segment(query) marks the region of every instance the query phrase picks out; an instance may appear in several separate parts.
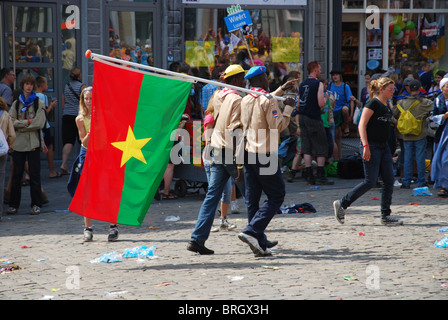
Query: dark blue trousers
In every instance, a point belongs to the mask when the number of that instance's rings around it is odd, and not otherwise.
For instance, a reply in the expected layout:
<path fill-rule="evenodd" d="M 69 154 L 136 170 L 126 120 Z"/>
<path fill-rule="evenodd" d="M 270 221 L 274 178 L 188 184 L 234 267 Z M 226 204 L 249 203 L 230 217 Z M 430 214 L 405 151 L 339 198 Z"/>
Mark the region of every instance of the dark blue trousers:
<path fill-rule="evenodd" d="M 263 174 L 260 169 L 269 167 L 269 164 L 263 165 L 258 158 L 250 164 L 245 164 L 244 168 L 245 178 L 245 201 L 247 208 L 249 222 L 245 229 L 241 231 L 258 239 L 259 244 L 263 250 L 266 250 L 266 241 L 265 230 L 276 213 L 280 208 L 283 203 L 285 195 L 285 185 L 278 163 L 274 174 Z M 263 192 L 267 195 L 267 199 L 260 207 L 260 199 Z"/>

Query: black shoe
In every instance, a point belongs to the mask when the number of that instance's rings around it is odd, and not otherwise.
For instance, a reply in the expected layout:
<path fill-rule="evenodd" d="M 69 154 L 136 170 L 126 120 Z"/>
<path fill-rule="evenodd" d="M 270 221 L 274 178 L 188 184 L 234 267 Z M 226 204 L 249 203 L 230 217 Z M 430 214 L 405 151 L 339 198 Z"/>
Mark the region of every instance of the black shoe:
<path fill-rule="evenodd" d="M 203 245 L 201 245 L 195 241 L 190 241 L 187 246 L 187 250 L 204 255 L 209 255 L 214 254 L 214 251 L 207 248 Z"/>
<path fill-rule="evenodd" d="M 384 216 L 382 217 L 381 218 L 381 223 L 384 225 L 403 225 L 403 221 L 400 219 L 395 217 L 389 216 Z"/>
<path fill-rule="evenodd" d="M 400 188 L 403 189 L 410 189 L 410 187 L 411 186 L 407 185 L 402 184 Z"/>
<path fill-rule="evenodd" d="M 340 224 L 344 224 L 345 222 L 345 209 L 343 208 L 340 200 L 335 200 L 333 203 L 334 213 L 335 217 Z"/>
<path fill-rule="evenodd" d="M 287 178 L 287 182 L 293 182 L 296 174 L 296 170 L 290 170 L 288 173 Z"/>
<path fill-rule="evenodd" d="M 315 182 L 315 185 L 334 185 L 334 181 L 330 180 L 329 180 L 325 177 L 323 178 L 317 178 Z"/>
<path fill-rule="evenodd" d="M 311 185 L 315 185 L 315 178 L 313 172 L 313 168 L 311 167 L 307 167 L 306 169 L 305 167 L 305 171 L 306 179 L 307 183 Z"/>
<path fill-rule="evenodd" d="M 325 171 L 324 167 L 318 167 L 317 170 L 317 178 L 315 182 L 316 185 L 333 185 L 334 183 L 334 181 L 328 180 L 325 175 Z"/>
<path fill-rule="evenodd" d="M 271 248 L 275 247 L 278 243 L 278 241 L 272 241 L 266 240 L 266 247 L 270 249 Z"/>

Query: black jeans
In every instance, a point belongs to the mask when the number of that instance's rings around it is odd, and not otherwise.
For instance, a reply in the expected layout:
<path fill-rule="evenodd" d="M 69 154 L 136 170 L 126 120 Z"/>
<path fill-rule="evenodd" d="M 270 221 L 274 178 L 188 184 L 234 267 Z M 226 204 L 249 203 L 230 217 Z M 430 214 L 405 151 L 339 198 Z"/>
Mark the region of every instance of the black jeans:
<path fill-rule="evenodd" d="M 30 182 L 31 208 L 35 205 L 41 207 L 42 205 L 41 180 L 40 173 L 40 149 L 35 149 L 34 151 L 24 152 L 13 151 L 13 174 L 9 207 L 19 208 L 21 200 L 21 190 L 22 188 L 21 183 L 25 167 L 25 162 L 28 161 Z"/>
<path fill-rule="evenodd" d="M 363 182 L 354 187 L 349 193 L 345 195 L 341 202 L 342 207 L 345 209 L 349 207 L 353 202 L 377 185 L 378 178 L 381 174 L 383 181 L 383 186 L 381 198 L 381 215 L 384 217 L 390 215 L 391 211 L 390 206 L 391 208 L 394 181 L 393 168 L 393 161 L 391 151 L 387 143 L 379 144 L 370 143 L 371 158 L 369 162 L 363 160 L 365 177 Z M 362 145 L 360 149 L 361 155 L 363 152 Z"/>

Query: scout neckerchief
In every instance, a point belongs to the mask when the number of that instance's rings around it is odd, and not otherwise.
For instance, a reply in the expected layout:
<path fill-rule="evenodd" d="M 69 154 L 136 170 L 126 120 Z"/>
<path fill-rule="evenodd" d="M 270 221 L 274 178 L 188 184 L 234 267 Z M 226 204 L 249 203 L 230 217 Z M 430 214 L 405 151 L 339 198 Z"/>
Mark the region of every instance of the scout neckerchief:
<path fill-rule="evenodd" d="M 253 91 L 265 94 L 265 95 L 269 93 L 265 90 L 261 88 L 258 88 L 254 87 L 249 90 Z M 249 94 L 255 98 L 257 98 L 261 96 L 259 94 L 249 93 Z"/>
<path fill-rule="evenodd" d="M 222 90 L 221 97 L 224 99 L 228 94 L 233 93 L 239 95 L 237 90 L 230 88 L 225 88 Z"/>
<path fill-rule="evenodd" d="M 34 104 L 34 101 L 37 97 L 35 93 L 36 92 L 32 92 L 28 98 L 26 100 L 23 92 L 19 97 L 19 101 L 23 104 L 23 106 L 20 110 L 20 114 L 25 113 L 24 115 L 24 119 L 26 119 L 26 112 L 28 108 Z M 37 111 L 38 110 L 34 111 L 37 112 Z"/>

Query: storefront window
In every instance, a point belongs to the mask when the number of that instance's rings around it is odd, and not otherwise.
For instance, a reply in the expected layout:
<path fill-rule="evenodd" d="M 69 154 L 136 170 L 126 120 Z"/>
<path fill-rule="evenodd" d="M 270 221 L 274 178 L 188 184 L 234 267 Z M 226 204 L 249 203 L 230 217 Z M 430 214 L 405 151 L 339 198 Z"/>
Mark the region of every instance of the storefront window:
<path fill-rule="evenodd" d="M 386 9 L 388 6 L 388 0 L 379 0 L 381 1 L 375 0 L 368 0 L 367 2 L 367 6 L 376 6 L 381 9 Z"/>
<path fill-rule="evenodd" d="M 236 63 L 240 64 L 247 69 L 255 65 L 265 65 L 269 71 L 272 88 L 292 74 L 296 76 L 303 62 L 303 41 L 304 11 L 299 9 L 293 10 L 249 10 L 253 24 L 248 28 L 237 30 L 229 33 L 224 19 L 228 14 L 226 9 L 185 8 L 185 61 L 193 68 L 197 68 L 200 76 L 209 77 L 214 67 Z"/>
<path fill-rule="evenodd" d="M 413 6 L 414 9 L 433 9 L 434 7 L 434 2 L 438 2 L 440 1 L 426 0 L 422 0 L 418 1 L 414 1 Z"/>
<path fill-rule="evenodd" d="M 12 26 L 13 20 L 15 23 L 15 32 L 42 32 L 49 33 L 53 32 L 52 22 L 53 12 L 52 8 L 43 8 L 35 7 L 19 6 L 15 7 L 11 6 L 9 8 L 9 15 L 11 18 L 9 21 L 8 31 L 12 33 Z M 15 11 L 14 19 L 12 19 L 12 10 L 16 10 Z"/>
<path fill-rule="evenodd" d="M 344 10 L 345 9 L 349 8 L 352 9 L 360 9 L 364 8 L 364 0 L 345 0 L 343 3 Z"/>
<path fill-rule="evenodd" d="M 127 11 L 111 11 L 109 19 L 109 55 L 112 57 L 145 65 L 154 66 L 153 43 L 153 35 L 154 20 L 153 13 L 149 12 Z"/>
<path fill-rule="evenodd" d="M 436 1 L 432 0 L 366 0 L 368 1 L 360 0 L 344 0 L 343 5 L 343 9 L 364 9 L 364 1 L 366 6 L 367 7 L 371 6 L 375 6 L 381 9 L 418 9 L 434 9 L 434 4 L 436 4 L 436 8 L 448 8 L 447 0 Z"/>
<path fill-rule="evenodd" d="M 436 3 L 436 9 L 448 9 L 448 0 L 437 0 Z"/>
<path fill-rule="evenodd" d="M 33 62 L 40 63 L 53 62 L 53 38 L 44 38 L 22 37 L 16 37 L 15 52 L 15 62 Z M 12 62 L 13 57 L 12 52 L 12 48 L 10 47 L 9 61 Z"/>
<path fill-rule="evenodd" d="M 411 7 L 411 0 L 390 0 L 390 9 L 410 9 Z M 416 2 L 418 2 L 417 0 Z"/>
<path fill-rule="evenodd" d="M 404 14 L 400 15 L 391 15 L 392 19 L 389 26 L 390 35 L 389 40 L 389 66 L 394 67 L 395 70 L 400 70 L 402 74 L 411 73 L 410 71 L 417 73 L 421 70 L 424 63 L 430 62 L 429 68 L 433 70 L 440 69 L 448 70 L 448 60 L 446 56 L 445 27 L 446 15 L 442 14 Z"/>

